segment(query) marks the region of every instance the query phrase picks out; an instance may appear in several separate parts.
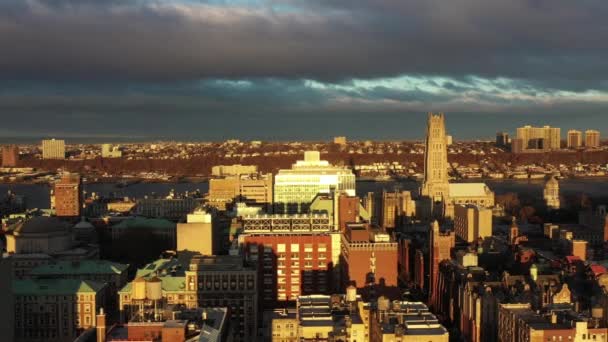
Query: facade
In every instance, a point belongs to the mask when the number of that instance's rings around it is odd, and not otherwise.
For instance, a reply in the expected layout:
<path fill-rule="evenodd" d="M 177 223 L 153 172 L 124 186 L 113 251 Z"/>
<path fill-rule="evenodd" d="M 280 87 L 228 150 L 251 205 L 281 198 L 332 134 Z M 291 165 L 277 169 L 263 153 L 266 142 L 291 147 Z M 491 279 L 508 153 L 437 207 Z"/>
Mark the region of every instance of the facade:
<path fill-rule="evenodd" d="M 421 302 L 395 301 L 391 302 L 385 297 L 381 296 L 377 302 L 377 310 L 373 312 L 371 319 L 371 326 L 370 341 L 388 342 L 399 341 L 449 342 L 449 334 L 446 328 L 441 325 L 436 317 L 429 311 L 427 306 Z"/>
<path fill-rule="evenodd" d="M 234 341 L 252 341 L 257 339 L 258 305 L 257 269 L 244 265 L 241 256 L 226 256 L 194 256 L 190 262 L 189 269 L 186 273 L 186 291 L 195 291 L 198 306 L 203 308 L 220 306 L 229 308 L 230 316 L 230 325 L 235 328 Z"/>
<path fill-rule="evenodd" d="M 374 284 L 378 285 L 377 291 L 391 294 L 397 288 L 398 278 L 398 244 L 385 231 L 378 229 L 373 229 L 366 223 L 348 224 L 346 231 L 342 236 L 341 266 L 343 273 L 343 284 L 353 285 L 359 289 L 363 289 L 369 285 Z"/>
<path fill-rule="evenodd" d="M 106 289 L 105 285 L 97 282 L 72 279 L 41 279 L 39 280 L 17 280 L 13 282 L 14 304 L 14 311 L 15 319 L 14 323 L 15 341 L 20 342 L 38 341 L 61 342 L 72 342 L 85 330 L 96 326 L 96 313 L 105 302 Z"/>
<path fill-rule="evenodd" d="M 82 184 L 80 175 L 76 174 L 64 174 L 59 181 L 54 184 L 54 200 L 55 214 L 59 217 L 76 218 L 80 217 L 82 208 Z"/>
<path fill-rule="evenodd" d="M 454 226 L 454 231 L 457 237 L 469 243 L 474 242 L 481 238 L 492 236 L 492 210 L 487 208 L 469 204 L 469 205 L 455 205 Z"/>
<path fill-rule="evenodd" d="M 274 179 L 274 207 L 275 213 L 286 213 L 290 214 L 301 213 L 307 213 L 311 202 L 319 193 L 328 194 L 333 189 L 339 192 L 345 192 L 350 196 L 355 196 L 355 176 L 349 168 L 331 166 L 328 162 L 320 159 L 320 153 L 317 151 L 306 151 L 303 161 L 298 161 L 292 165 L 292 169 L 283 169 L 279 170 Z"/>
<path fill-rule="evenodd" d="M 200 205 L 200 200 L 192 197 L 185 197 L 181 198 L 146 198 L 138 200 L 134 208 L 135 215 L 151 218 L 164 218 L 174 220 L 182 219 Z"/>
<path fill-rule="evenodd" d="M 102 144 L 101 149 L 101 154 L 102 158 L 118 158 L 122 157 L 122 151 L 121 151 L 119 146 L 110 144 Z"/>
<path fill-rule="evenodd" d="M 19 158 L 19 147 L 16 145 L 7 145 L 2 147 L 2 167 L 16 167 L 18 166 Z"/>
<path fill-rule="evenodd" d="M 382 196 L 382 212 L 380 225 L 386 229 L 390 229 L 398 227 L 416 215 L 416 204 L 411 195 L 411 191 L 393 192 L 389 192 L 383 191 Z"/>
<path fill-rule="evenodd" d="M 215 219 L 213 214 L 200 209 L 199 209 L 187 215 L 186 223 L 177 223 L 177 251 L 183 251 L 185 250 L 199 253 L 205 255 L 213 255 L 217 253 L 219 249 L 219 244 L 215 230 L 217 230 L 217 224 L 213 223 L 218 221 Z"/>
<path fill-rule="evenodd" d="M 560 128 L 547 126 L 539 127 L 533 127 L 528 125 L 526 126 L 517 128 L 517 138 L 522 140 L 524 150 L 556 150 L 560 149 L 561 139 L 561 132 Z"/>
<path fill-rule="evenodd" d="M 440 228 L 438 222 L 435 220 L 431 225 L 430 229 L 429 250 L 429 298 L 429 302 L 432 307 L 436 308 L 440 300 L 441 294 L 439 291 L 439 266 L 442 261 L 451 259 L 451 252 L 455 245 L 455 236 L 453 232 L 440 232 Z"/>
<path fill-rule="evenodd" d="M 239 237 L 239 244 L 243 249 L 244 256 L 249 262 L 258 265 L 259 287 L 261 291 L 260 297 L 265 307 L 272 308 L 277 302 L 296 301 L 299 295 L 317 293 L 332 293 L 337 283 L 337 265 L 339 261 L 340 247 L 340 234 L 333 231 L 333 226 L 330 218 L 325 215 L 295 215 L 291 216 L 277 215 L 265 215 L 243 218 L 243 232 Z"/>
<path fill-rule="evenodd" d="M 225 209 L 227 203 L 238 202 L 243 202 L 254 205 L 261 205 L 266 209 L 270 209 L 273 199 L 273 178 L 272 174 L 243 174 L 235 176 L 228 176 L 224 178 L 212 179 L 209 182 L 209 194 L 208 199 L 211 205 L 220 209 Z"/>
<path fill-rule="evenodd" d="M 41 148 L 42 152 L 42 159 L 65 159 L 65 141 L 63 140 L 49 139 L 51 140 L 42 140 L 42 144 Z"/>
<path fill-rule="evenodd" d="M 569 130 L 567 133 L 567 147 L 571 149 L 575 149 L 579 148 L 583 146 L 582 136 L 582 132 L 578 130 Z"/>
<path fill-rule="evenodd" d="M 257 165 L 247 165 L 236 164 L 232 165 L 219 165 L 213 166 L 211 172 L 212 176 L 217 177 L 233 176 L 237 176 L 243 174 L 253 174 L 258 173 L 258 169 Z"/>
<path fill-rule="evenodd" d="M 553 175 L 546 183 L 544 189 L 544 193 L 543 191 L 544 198 L 547 208 L 555 210 L 560 208 L 559 182 Z"/>
<path fill-rule="evenodd" d="M 600 132 L 596 130 L 586 130 L 585 133 L 585 147 L 590 148 L 599 148 L 600 146 Z"/>

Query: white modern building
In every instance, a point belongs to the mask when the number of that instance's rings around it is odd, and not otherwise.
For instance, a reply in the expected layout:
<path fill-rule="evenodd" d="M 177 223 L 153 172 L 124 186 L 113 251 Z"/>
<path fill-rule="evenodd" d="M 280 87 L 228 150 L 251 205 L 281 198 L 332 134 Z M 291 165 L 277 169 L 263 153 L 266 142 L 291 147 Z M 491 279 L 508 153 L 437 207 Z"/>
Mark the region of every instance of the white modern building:
<path fill-rule="evenodd" d="M 345 192 L 350 196 L 355 196 L 355 176 L 349 168 L 333 166 L 327 161 L 321 160 L 319 151 L 305 151 L 304 160 L 300 160 L 293 164 L 291 169 L 284 169 L 280 170 L 275 177 L 274 184 L 274 197 L 275 213 L 287 213 L 291 214 L 308 212 L 310 204 L 316 195 L 320 193 L 330 193 L 333 188 L 337 191 Z"/>

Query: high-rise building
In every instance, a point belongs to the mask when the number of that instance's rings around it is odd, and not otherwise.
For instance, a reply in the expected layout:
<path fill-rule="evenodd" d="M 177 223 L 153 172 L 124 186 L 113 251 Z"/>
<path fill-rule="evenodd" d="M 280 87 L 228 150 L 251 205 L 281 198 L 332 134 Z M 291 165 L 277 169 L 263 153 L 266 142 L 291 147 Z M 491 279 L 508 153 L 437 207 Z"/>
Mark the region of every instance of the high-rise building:
<path fill-rule="evenodd" d="M 509 134 L 505 132 L 497 132 L 496 137 L 496 143 L 495 141 L 496 146 L 501 147 L 505 147 L 509 145 L 510 141 Z"/>
<path fill-rule="evenodd" d="M 438 221 L 434 220 L 430 227 L 429 238 L 429 262 L 430 260 L 429 268 L 429 302 L 433 308 L 437 307 L 440 295 L 438 285 L 439 273 L 439 266 L 442 261 L 451 259 L 451 252 L 455 245 L 455 236 L 453 232 L 441 232 Z"/>
<path fill-rule="evenodd" d="M 552 176 L 546 183 L 544 189 L 544 199 L 546 204 L 549 209 L 560 209 L 559 183 L 555 176 Z"/>
<path fill-rule="evenodd" d="M 63 140 L 49 139 L 51 140 L 42 140 L 42 159 L 65 159 L 65 141 Z"/>
<path fill-rule="evenodd" d="M 274 199 L 275 213 L 287 213 L 291 214 L 308 212 L 311 201 L 320 193 L 328 194 L 333 189 L 339 192 L 345 192 L 350 196 L 355 196 L 355 176 L 350 169 L 343 167 L 338 167 L 330 165 L 328 161 L 320 160 L 320 153 L 317 151 L 305 151 L 304 161 L 298 161 L 292 165 L 292 169 L 285 169 L 279 170 L 275 177 L 274 184 Z"/>
<path fill-rule="evenodd" d="M 526 126 L 517 128 L 517 138 L 522 140 L 524 150 L 532 149 L 533 150 L 537 149 L 544 150 L 556 150 L 560 149 L 561 139 L 561 132 L 560 128 L 547 126 L 539 127 L 533 127 L 527 124 Z"/>
<path fill-rule="evenodd" d="M 73 218 L 81 216 L 82 202 L 82 184 L 80 174 L 74 174 L 66 173 L 61 178 L 61 179 L 54 184 L 54 200 L 56 217 L 71 217 Z"/>
<path fill-rule="evenodd" d="M 421 190 L 421 195 L 430 199 L 432 203 L 431 214 L 436 215 L 436 214 L 443 215 L 445 211 L 445 205 L 449 199 L 449 188 L 448 165 L 446 139 L 445 118 L 443 113 L 435 114 L 429 113 L 428 118 L 425 149 L 424 177 Z"/>
<path fill-rule="evenodd" d="M 590 148 L 599 148 L 600 144 L 600 132 L 596 130 L 586 130 L 585 133 L 585 147 Z"/>
<path fill-rule="evenodd" d="M 382 212 L 380 225 L 386 229 L 392 229 L 398 227 L 416 214 L 416 206 L 415 202 L 412 198 L 410 191 L 394 192 L 389 192 L 383 191 L 382 196 Z"/>
<path fill-rule="evenodd" d="M 582 132 L 578 130 L 569 130 L 567 134 L 567 147 L 573 149 L 579 148 L 582 147 Z"/>
<path fill-rule="evenodd" d="M 455 205 L 454 225 L 454 229 L 456 236 L 469 243 L 474 242 L 478 239 L 492 236 L 492 210 L 488 208 L 482 207 L 475 205 Z"/>
<path fill-rule="evenodd" d="M 337 289 L 337 271 L 332 266 L 339 264 L 340 246 L 340 234 L 333 231 L 333 224 L 331 218 L 326 215 L 262 215 L 243 218 L 243 232 L 239 237 L 239 245 L 243 246 L 244 255 L 247 260 L 258 265 L 261 294 L 264 306 L 271 308 L 278 302 L 295 301 L 300 294 L 331 293 Z"/>
<path fill-rule="evenodd" d="M 368 285 L 375 284 L 378 292 L 392 295 L 398 284 L 398 243 L 384 230 L 370 227 L 368 223 L 354 223 L 347 225 L 346 233 L 342 235 L 341 267 L 343 272 L 342 276 L 344 285 L 353 285 L 366 292 Z"/>
<path fill-rule="evenodd" d="M 102 144 L 102 148 L 101 153 L 102 158 L 120 158 L 122 155 L 122 151 L 121 151 L 119 146 L 105 143 L 107 144 Z"/>
<path fill-rule="evenodd" d="M 19 147 L 16 145 L 7 145 L 2 147 L 2 166 L 5 167 L 14 167 L 18 166 L 19 158 Z"/>

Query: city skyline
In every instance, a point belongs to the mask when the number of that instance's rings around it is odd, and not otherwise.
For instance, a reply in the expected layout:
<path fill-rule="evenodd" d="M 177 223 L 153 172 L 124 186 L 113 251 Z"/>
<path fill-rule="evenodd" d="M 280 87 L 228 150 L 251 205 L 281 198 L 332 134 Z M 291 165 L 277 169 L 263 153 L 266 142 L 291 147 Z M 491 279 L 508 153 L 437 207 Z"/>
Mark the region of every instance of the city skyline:
<path fill-rule="evenodd" d="M 199 137 L 210 140 L 222 125 L 226 116 L 234 119 L 221 131 L 234 137 L 250 135 L 262 139 L 284 139 L 276 129 L 291 125 L 311 130 L 323 119 L 337 125 L 347 115 L 354 126 L 342 132 L 329 131 L 326 136 L 341 134 L 364 138 L 361 127 L 370 128 L 374 122 L 387 128 L 399 120 L 417 120 L 416 113 L 435 111 L 481 115 L 492 120 L 508 114 L 534 119 L 536 115 L 587 121 L 590 128 L 608 129 L 602 120 L 607 101 L 603 40 L 604 25 L 601 19 L 608 10 L 608 5 L 594 2 L 515 1 L 499 3 L 462 0 L 448 7 L 437 1 L 422 1 L 369 3 L 365 1 L 306 2 L 302 1 L 209 1 L 181 0 L 105 1 L 35 0 L 26 2 L 11 0 L 0 3 L 0 45 L 5 53 L 0 68 L 0 115 L 4 122 L 0 136 L 39 136 L 79 134 L 88 136 Z M 478 136 L 463 129 L 462 137 L 490 137 L 492 133 Z M 383 135 L 394 139 L 396 132 L 390 131 Z M 296 138 L 321 138 L 308 134 Z M 272 123 L 265 127 L 252 121 Z"/>

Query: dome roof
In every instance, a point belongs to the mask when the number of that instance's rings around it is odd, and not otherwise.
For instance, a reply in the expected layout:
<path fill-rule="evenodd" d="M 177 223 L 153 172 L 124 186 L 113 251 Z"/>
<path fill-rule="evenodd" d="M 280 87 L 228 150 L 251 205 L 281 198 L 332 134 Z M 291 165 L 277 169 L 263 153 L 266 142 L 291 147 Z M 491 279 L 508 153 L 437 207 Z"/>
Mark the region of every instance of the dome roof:
<path fill-rule="evenodd" d="M 36 216 L 21 222 L 16 223 L 9 228 L 10 231 L 19 235 L 22 234 L 38 234 L 58 232 L 68 232 L 72 226 L 68 223 L 63 221 L 55 217 L 41 216 Z"/>

